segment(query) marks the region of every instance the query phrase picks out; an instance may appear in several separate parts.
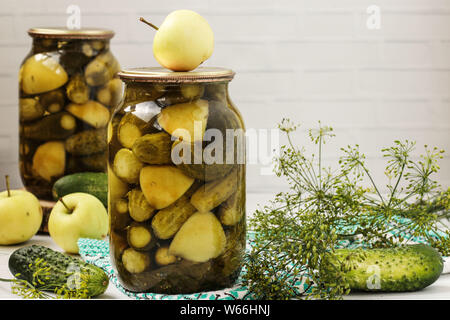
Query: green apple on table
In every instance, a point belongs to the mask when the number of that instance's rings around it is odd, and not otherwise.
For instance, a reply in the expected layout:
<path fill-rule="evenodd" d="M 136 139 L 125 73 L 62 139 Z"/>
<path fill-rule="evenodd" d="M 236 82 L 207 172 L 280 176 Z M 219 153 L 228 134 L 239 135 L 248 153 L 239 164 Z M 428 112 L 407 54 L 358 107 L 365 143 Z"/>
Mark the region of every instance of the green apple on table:
<path fill-rule="evenodd" d="M 190 71 L 196 68 L 205 61 L 212 55 L 214 48 L 214 35 L 212 30 L 206 19 L 199 14 L 191 10 L 175 10 L 167 16 L 159 28 L 142 18 L 140 20 L 157 30 L 153 43 L 153 51 L 155 59 L 164 67 L 173 71 Z"/>
<path fill-rule="evenodd" d="M 49 234 L 58 246 L 68 253 L 78 253 L 79 249 L 77 243 L 78 239 L 83 237 L 97 239 L 102 239 L 107 235 L 109 222 L 107 212 L 101 201 L 94 196 L 86 193 L 77 192 L 64 196 L 56 203 L 51 212 L 48 223 Z"/>
<path fill-rule="evenodd" d="M 43 213 L 38 199 L 30 192 L 23 190 L 10 190 L 9 183 L 9 177 L 6 175 L 6 180 L 7 190 L 0 193 L 0 245 L 11 245 L 21 243 L 26 241 L 33 237 L 38 231 L 41 225 L 43 217 Z"/>

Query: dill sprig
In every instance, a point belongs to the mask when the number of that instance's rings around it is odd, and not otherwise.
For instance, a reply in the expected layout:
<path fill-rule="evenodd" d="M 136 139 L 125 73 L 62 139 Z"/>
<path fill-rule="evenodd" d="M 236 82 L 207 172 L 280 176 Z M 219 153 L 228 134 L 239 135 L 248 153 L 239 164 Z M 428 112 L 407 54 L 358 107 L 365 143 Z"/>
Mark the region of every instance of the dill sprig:
<path fill-rule="evenodd" d="M 254 235 L 250 252 L 246 255 L 243 281 L 253 296 L 260 299 L 289 299 L 293 298 L 340 299 L 351 291 L 344 278 L 344 273 L 353 267 L 344 261 L 332 273 L 321 271 L 321 262 L 331 258 L 335 249 L 345 241 L 371 247 L 390 247 L 419 238 L 438 249 L 444 255 L 450 254 L 450 233 L 441 220 L 450 216 L 449 207 L 450 189 L 442 190 L 432 176 L 439 170 L 438 161 L 442 158 L 443 150 L 425 147 L 425 153 L 415 162 L 410 155 L 415 148 L 415 142 L 395 140 L 392 147 L 382 149 L 382 153 L 387 162 L 385 174 L 389 182 L 386 187 L 387 195 L 382 193 L 365 162 L 365 155 L 360 152 L 358 145 L 344 147 L 336 169 L 323 167 L 323 149 L 328 140 L 334 136 L 333 128 L 319 124 L 318 128 L 309 130 L 309 138 L 317 148 L 317 154 L 307 155 L 304 149 L 295 147 L 291 134 L 298 128 L 288 119 L 284 119 L 278 128 L 286 134 L 288 143 L 280 148 L 280 154 L 275 160 L 275 174 L 286 178 L 290 187 L 290 191 L 277 194 L 269 204 L 257 209 L 248 223 Z M 355 250 L 354 255 L 363 255 L 362 250 Z"/>

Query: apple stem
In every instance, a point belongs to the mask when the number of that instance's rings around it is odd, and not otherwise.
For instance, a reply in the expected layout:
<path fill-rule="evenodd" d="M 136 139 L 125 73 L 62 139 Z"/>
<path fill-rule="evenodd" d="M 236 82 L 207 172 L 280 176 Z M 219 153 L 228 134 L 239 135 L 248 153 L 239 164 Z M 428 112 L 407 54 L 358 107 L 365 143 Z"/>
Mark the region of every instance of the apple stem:
<path fill-rule="evenodd" d="M 11 197 L 10 184 L 9 175 L 5 175 L 6 185 L 7 193 L 8 197 Z"/>
<path fill-rule="evenodd" d="M 159 28 L 153 24 L 147 21 L 142 17 L 141 16 L 139 20 L 144 23 L 148 25 L 156 30 L 159 30 Z"/>
<path fill-rule="evenodd" d="M 69 208 L 65 202 L 64 202 L 62 197 L 60 198 L 59 199 L 59 200 L 67 210 L 71 213 L 73 212 L 73 210 Z"/>

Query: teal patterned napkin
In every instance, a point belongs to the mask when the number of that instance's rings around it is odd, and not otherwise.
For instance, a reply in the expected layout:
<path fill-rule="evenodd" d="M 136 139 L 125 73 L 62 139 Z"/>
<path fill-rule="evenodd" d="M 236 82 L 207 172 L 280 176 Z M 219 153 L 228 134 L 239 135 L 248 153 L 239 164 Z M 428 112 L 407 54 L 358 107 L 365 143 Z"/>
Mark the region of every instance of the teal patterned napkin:
<path fill-rule="evenodd" d="M 135 299 L 158 300 L 222 300 L 245 299 L 251 300 L 252 296 L 248 292 L 247 288 L 241 284 L 240 277 L 236 282 L 234 287 L 222 290 L 189 294 L 170 295 L 154 293 L 137 293 L 129 291 L 121 285 L 117 277 L 116 272 L 112 266 L 109 255 L 109 245 L 108 241 L 83 238 L 79 238 L 78 243 L 80 256 L 86 261 L 95 265 L 103 269 L 108 275 L 112 283 L 122 292 L 126 295 Z M 339 248 L 349 248 L 364 247 L 364 243 L 357 241 L 352 241 L 346 240 L 340 242 Z M 426 242 L 424 238 L 420 238 L 414 237 L 403 232 L 400 234 L 411 243 L 422 243 Z M 400 226 L 407 221 L 404 219 L 399 219 L 395 222 L 391 223 L 392 229 L 392 235 L 398 234 L 397 228 L 401 230 Z M 249 231 L 247 241 L 247 251 L 251 246 L 251 239 L 254 235 Z M 307 285 L 300 281 L 295 284 L 300 288 L 306 289 Z M 448 272 L 445 265 L 444 273 Z"/>
<path fill-rule="evenodd" d="M 79 252 L 80 256 L 86 261 L 99 267 L 105 271 L 109 277 L 111 282 L 124 294 L 132 298 L 140 300 L 199 300 L 226 300 L 247 299 L 251 299 L 246 288 L 239 284 L 242 282 L 238 279 L 234 287 L 216 291 L 187 294 L 171 295 L 155 293 L 138 293 L 132 292 L 126 289 L 120 284 L 115 271 L 111 264 L 109 253 L 109 245 L 108 241 L 85 238 L 81 238 L 78 240 Z"/>

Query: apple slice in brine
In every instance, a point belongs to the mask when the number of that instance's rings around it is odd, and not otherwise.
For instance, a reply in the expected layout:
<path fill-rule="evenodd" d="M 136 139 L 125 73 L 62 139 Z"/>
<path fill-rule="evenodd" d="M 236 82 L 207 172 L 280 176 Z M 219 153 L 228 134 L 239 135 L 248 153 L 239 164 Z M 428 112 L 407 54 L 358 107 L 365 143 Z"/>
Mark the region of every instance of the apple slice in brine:
<path fill-rule="evenodd" d="M 205 100 L 195 100 L 194 102 L 177 104 L 162 109 L 157 118 L 159 125 L 167 132 L 173 136 L 187 142 L 198 141 L 202 141 L 206 128 L 209 111 L 208 102 Z"/>
<path fill-rule="evenodd" d="M 152 207 L 156 209 L 161 209 L 166 207 L 173 203 L 183 195 L 191 186 L 194 182 L 194 179 L 187 176 L 179 169 L 173 166 L 165 165 L 155 166 L 147 166 L 141 169 L 140 174 L 140 185 L 145 197 Z"/>

